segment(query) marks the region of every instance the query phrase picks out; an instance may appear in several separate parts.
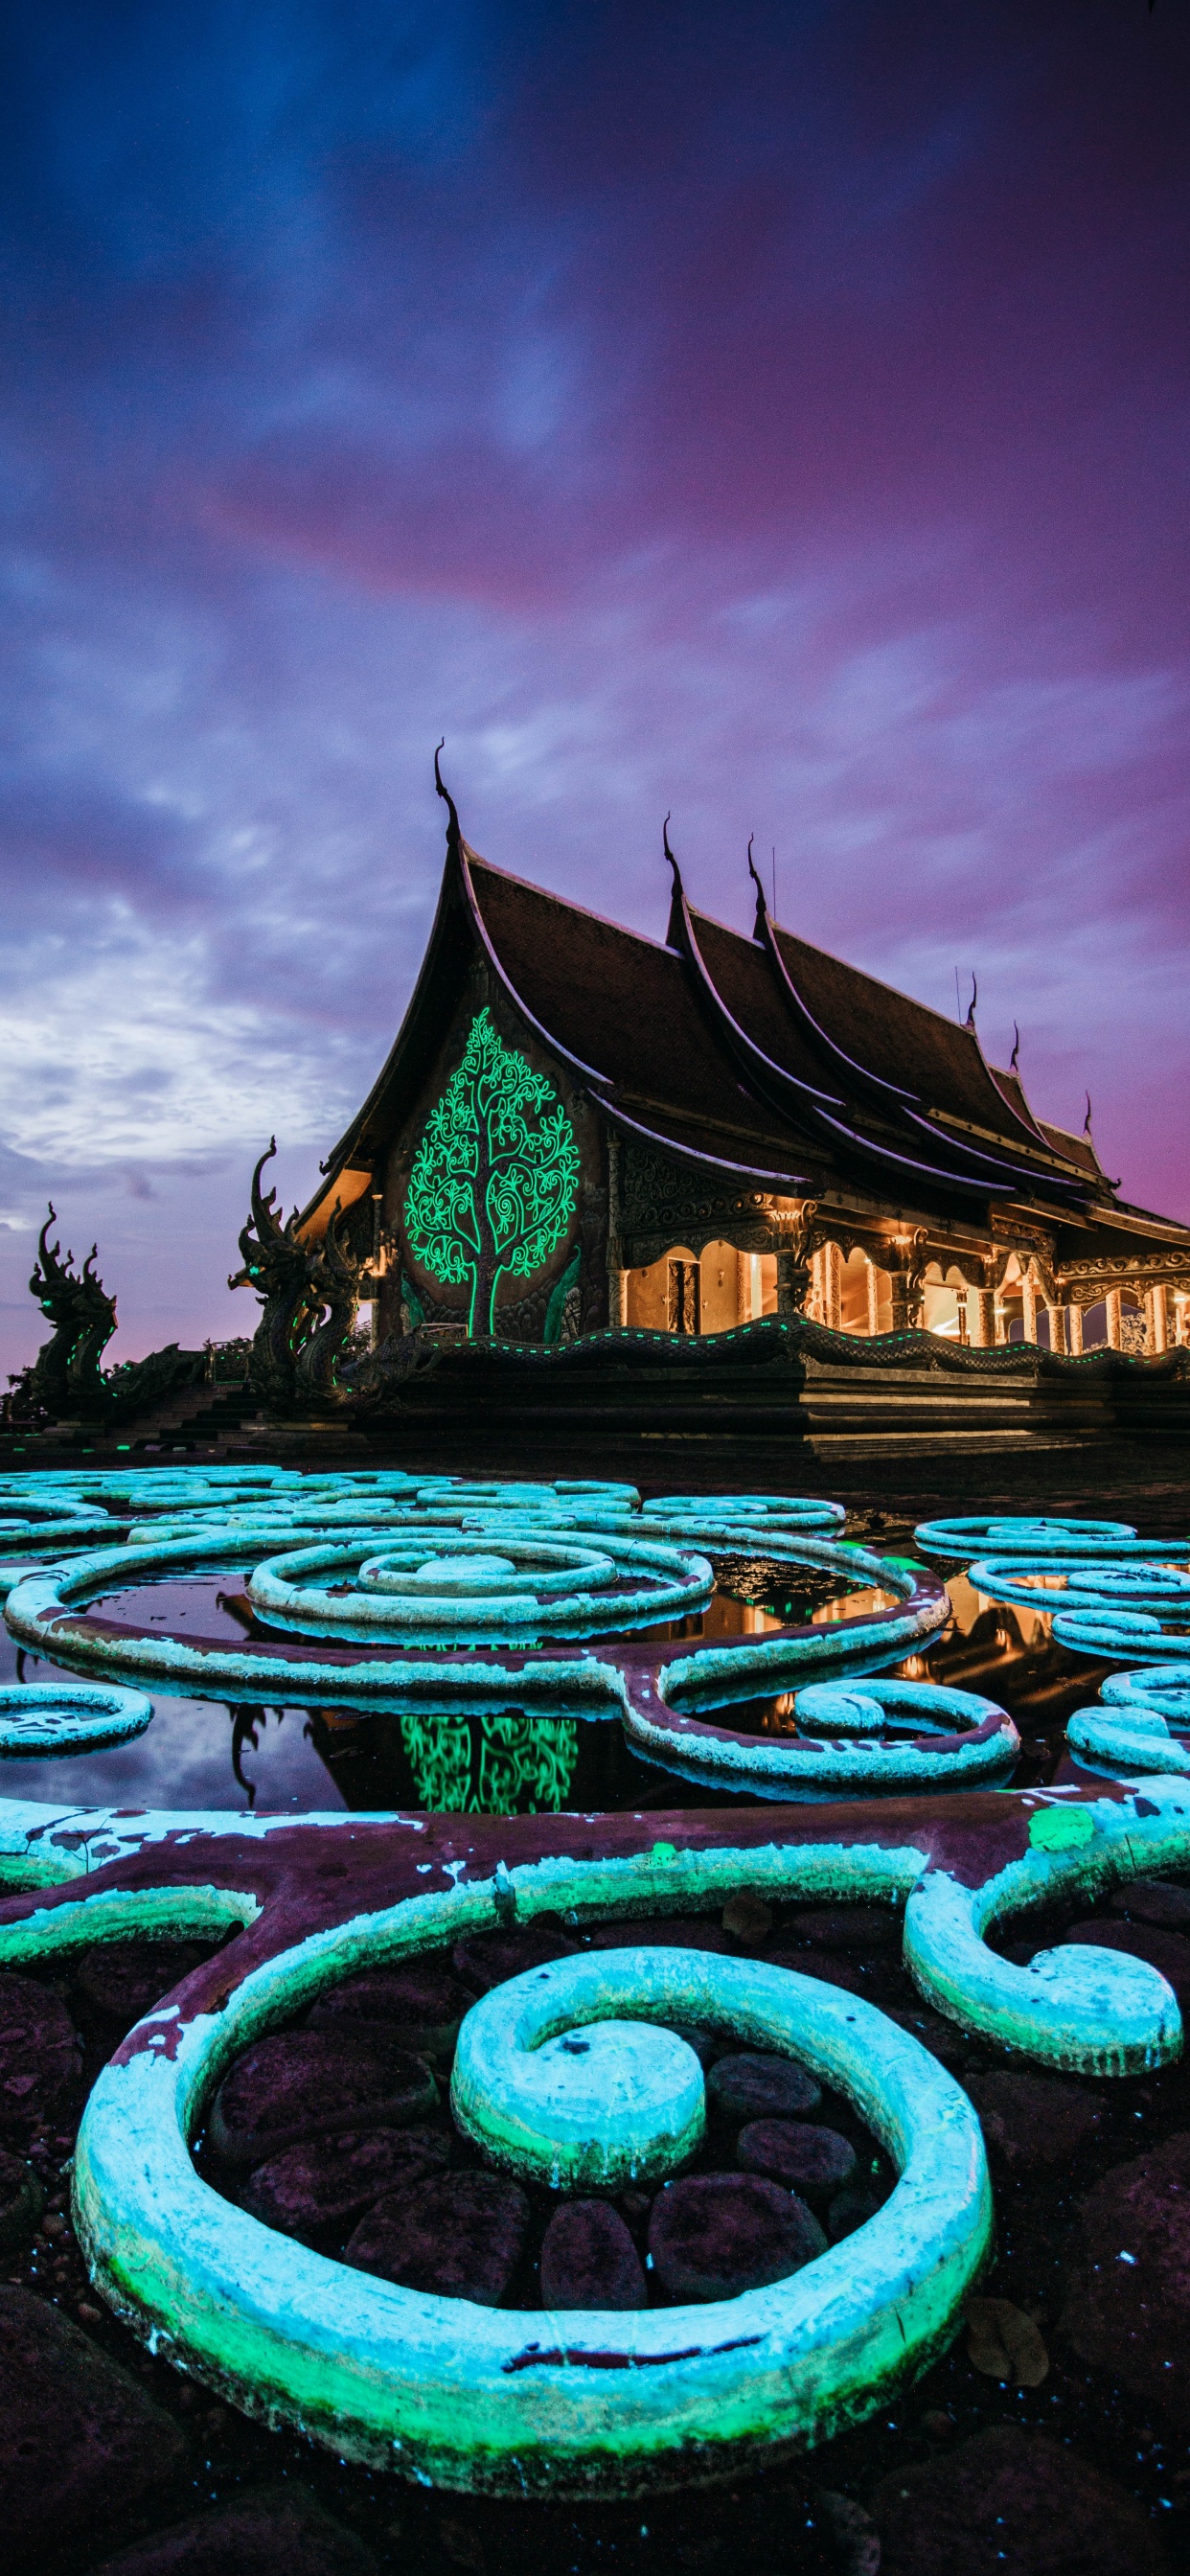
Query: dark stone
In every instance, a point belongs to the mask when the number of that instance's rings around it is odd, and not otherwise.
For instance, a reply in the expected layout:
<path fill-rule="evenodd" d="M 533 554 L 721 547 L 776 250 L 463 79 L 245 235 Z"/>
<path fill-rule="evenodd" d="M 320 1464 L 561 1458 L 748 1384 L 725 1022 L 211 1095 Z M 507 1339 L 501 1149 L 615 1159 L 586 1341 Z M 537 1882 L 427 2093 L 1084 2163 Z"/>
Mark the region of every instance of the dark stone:
<path fill-rule="evenodd" d="M 394 2193 L 381 2200 L 356 2228 L 344 2254 L 346 2262 L 411 2288 L 496 2306 L 507 2296 L 521 2258 L 530 2215 L 530 2202 L 517 2184 L 484 2172 L 465 2172 L 438 2177 L 407 2193 Z"/>
<path fill-rule="evenodd" d="M 240 2195 L 244 2209 L 270 2227 L 312 2243 L 356 2218 L 398 2187 L 407 2190 L 448 2165 L 450 2152 L 449 2138 L 434 2130 L 378 2128 L 308 2139 L 263 2164 L 251 2176 Z"/>
<path fill-rule="evenodd" d="M 647 2305 L 647 2282 L 632 2236 L 618 2212 L 607 2202 L 581 2198 L 561 2205 L 550 2220 L 541 2249 L 540 2278 L 542 2305 L 549 2309 L 638 2309 Z"/>
<path fill-rule="evenodd" d="M 706 2087 L 709 2109 L 733 2126 L 764 2119 L 802 2116 L 817 2109 L 821 2101 L 821 2089 L 805 2069 L 785 2057 L 756 2052 L 742 2052 L 721 2057 L 708 2073 Z"/>
<path fill-rule="evenodd" d="M 828 2199 L 853 2180 L 857 2162 L 855 2150 L 848 2140 L 830 2128 L 781 2119 L 762 2119 L 747 2124 L 737 2139 L 737 2162 L 747 2171 L 764 2174 L 815 2204 Z"/>
<path fill-rule="evenodd" d="M 1038 2171 L 1070 2162 L 1092 2138 L 1103 2121 L 1103 2096 L 1091 2086 L 1054 2076 L 998 2071 L 966 2079 L 966 2088 L 978 2112 L 988 2146 L 1014 2174 Z"/>
<path fill-rule="evenodd" d="M 396 1965 L 363 1971 L 337 1985 L 319 1999 L 307 2018 L 311 2029 L 361 2024 L 384 2027 L 400 2046 L 445 2057 L 453 2050 L 461 2021 L 475 1997 L 453 1974 L 447 1959 L 428 1957 Z"/>
<path fill-rule="evenodd" d="M 901 1951 L 903 1932 L 902 1915 L 884 1906 L 858 1903 L 831 1907 L 799 1909 L 783 1926 L 783 1937 L 843 1952 Z"/>
<path fill-rule="evenodd" d="M 256 2168 L 301 2139 L 348 2128 L 405 2126 L 435 2108 L 439 2091 L 425 2063 L 370 2029 L 365 2032 L 342 2028 L 274 2034 L 250 2047 L 226 2076 L 209 2113 L 208 2138 L 213 2152 L 225 2165 Z"/>
<path fill-rule="evenodd" d="M 1086 2459 L 1042 2434 L 1005 2424 L 983 2432 L 922 2463 L 891 2472 L 877 2486 L 871 2505 L 882 2543 L 881 2576 L 967 2576 L 1167 2576 L 1168 2563 L 1143 2509 Z"/>
<path fill-rule="evenodd" d="M 780 1945 L 766 1951 L 764 1964 L 787 1969 L 797 1974 L 835 1985 L 848 1992 L 865 1996 L 870 1996 L 870 1981 L 859 1961 L 823 1951 Z"/>
<path fill-rule="evenodd" d="M 6 2570 L 43 2565 L 50 2532 L 56 2544 L 83 2527 L 88 2533 L 158 2489 L 191 2465 L 188 2445 L 168 2414 L 149 2400 L 134 2377 L 97 2349 L 83 2332 L 46 2301 L 19 2287 L 0 2287 L 0 2416 L 5 2430 L 0 2452 L 0 2515 Z"/>
<path fill-rule="evenodd" d="M 584 1936 L 585 1946 L 598 1949 L 640 1947 L 679 1947 L 737 1956 L 739 1943 L 728 1935 L 712 1915 L 697 1914 L 684 1916 L 661 1916 L 590 1927 Z"/>
<path fill-rule="evenodd" d="M 1190 1887 L 1182 1883 L 1140 1877 L 1118 1888 L 1109 1901 L 1112 1914 L 1137 1922 L 1166 1928 L 1190 1931 Z"/>
<path fill-rule="evenodd" d="M 1122 1951 L 1148 1962 L 1166 1978 L 1184 2009 L 1190 2009 L 1190 1940 L 1179 1932 L 1145 1922 L 1103 1919 L 1080 1921 L 1062 1935 L 1064 1941 L 1074 1944 L 1089 1944 Z"/>
<path fill-rule="evenodd" d="M 731 2041 L 725 2041 L 716 2033 L 705 2027 L 681 2022 L 674 2022 L 666 2025 L 671 2029 L 691 2047 L 705 2070 L 731 2048 Z"/>
<path fill-rule="evenodd" d="M 212 1953 L 212 1945 L 204 1943 L 137 1940 L 96 1945 L 83 1953 L 74 1979 L 81 1995 L 125 2033 Z"/>
<path fill-rule="evenodd" d="M 971 2036 L 922 2002 L 907 2008 L 886 2006 L 890 2018 L 917 2040 L 946 2067 L 953 2071 L 963 2066 L 970 2056 L 973 2044 Z"/>
<path fill-rule="evenodd" d="M 465 1938 L 455 1944 L 451 1956 L 454 1971 L 471 1996 L 484 1994 L 508 1979 L 556 1958 L 575 1954 L 577 1943 L 547 1927 L 529 1926 L 505 1932 L 497 1931 Z"/>
<path fill-rule="evenodd" d="M 789 2276 L 825 2249 L 826 2239 L 818 2220 L 798 2197 L 757 2176 L 741 2174 L 713 2174 L 684 2178 L 659 2191 L 653 2207 L 648 2241 L 658 2285 L 667 2298 L 676 2302 L 724 2300 Z"/>
<path fill-rule="evenodd" d="M 20 2157 L 0 2149 L 0 2256 L 25 2244 L 33 2237 L 44 2207 L 45 2192 L 35 2170 Z"/>
<path fill-rule="evenodd" d="M 1180 2133 L 1151 2152 L 1110 2171 L 1083 2199 L 1068 2273 L 1069 2295 L 1059 2328 L 1084 2363 L 1120 2381 L 1147 2411 L 1158 2411 L 1182 2437 L 1190 2436 L 1190 2384 L 1185 2357 L 1190 2341 L 1190 2133 Z"/>
<path fill-rule="evenodd" d="M 232 2576 L 276 2576 L 281 2569 L 285 2576 L 379 2576 L 379 2562 L 370 2548 L 311 2500 L 285 2485 L 262 2489 L 145 2538 L 102 2562 L 92 2576 Z"/>
<path fill-rule="evenodd" d="M 842 2241 L 876 2214 L 886 2196 L 869 2184 L 845 2187 L 832 2198 L 826 2216 L 826 2228 L 829 2240 L 833 2244 Z"/>
<path fill-rule="evenodd" d="M 0 1974 L 0 2134 L 24 2136 L 48 2119 L 63 2116 L 74 2104 L 82 2068 L 79 2038 L 68 2011 L 58 1995 L 29 1978 L 10 1972 Z"/>

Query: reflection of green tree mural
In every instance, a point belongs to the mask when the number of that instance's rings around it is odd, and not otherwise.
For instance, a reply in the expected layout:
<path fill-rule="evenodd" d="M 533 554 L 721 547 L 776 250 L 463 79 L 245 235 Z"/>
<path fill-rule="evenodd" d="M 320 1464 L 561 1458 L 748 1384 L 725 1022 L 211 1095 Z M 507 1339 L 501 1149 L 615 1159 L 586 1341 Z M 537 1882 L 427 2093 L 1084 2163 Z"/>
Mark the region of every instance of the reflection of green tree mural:
<path fill-rule="evenodd" d="M 548 1081 L 534 1072 L 522 1054 L 504 1045 L 486 1007 L 473 1020 L 461 1061 L 427 1121 L 413 1161 L 405 1204 L 406 1237 L 416 1258 L 433 1277 L 450 1286 L 471 1286 L 468 1333 L 488 1334 L 494 1329 L 497 1289 L 505 1272 L 524 1279 L 541 1267 L 564 1237 L 575 1207 L 580 1163 L 571 1122 Z"/>
<path fill-rule="evenodd" d="M 411 1711 L 401 1718 L 402 1734 L 423 1807 L 434 1812 L 504 1814 L 560 1811 L 567 1796 L 578 1756 L 577 1721 L 544 1719 L 515 1712 L 429 1716 Z"/>

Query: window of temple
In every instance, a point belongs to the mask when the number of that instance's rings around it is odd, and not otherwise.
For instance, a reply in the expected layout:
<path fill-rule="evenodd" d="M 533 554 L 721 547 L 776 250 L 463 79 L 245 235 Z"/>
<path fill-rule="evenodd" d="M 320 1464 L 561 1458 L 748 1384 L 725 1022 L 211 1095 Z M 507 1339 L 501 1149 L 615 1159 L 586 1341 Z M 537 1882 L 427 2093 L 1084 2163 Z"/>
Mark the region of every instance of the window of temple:
<path fill-rule="evenodd" d="M 944 1276 L 940 1264 L 935 1261 L 927 1266 L 923 1288 L 921 1321 L 923 1329 L 950 1339 L 959 1340 L 966 1338 L 966 1287 L 957 1270 L 951 1267 Z"/>
<path fill-rule="evenodd" d="M 688 1245 L 674 1245 L 654 1264 L 627 1272 L 626 1324 L 642 1329 L 705 1334 L 721 1332 L 777 1312 L 777 1268 L 775 1255 L 740 1254 L 728 1242 L 715 1240 L 697 1256 Z"/>
<path fill-rule="evenodd" d="M 847 1332 L 867 1335 L 869 1329 L 869 1307 L 868 1280 L 870 1265 L 864 1252 L 856 1247 L 841 1265 L 839 1277 L 840 1328 Z"/>
<path fill-rule="evenodd" d="M 775 1255 L 742 1254 L 737 1256 L 737 1274 L 740 1323 L 754 1321 L 775 1313 L 777 1305 L 777 1268 Z"/>
<path fill-rule="evenodd" d="M 1083 1311 L 1083 1350 L 1106 1346 L 1108 1342 L 1107 1315 L 1106 1302 L 1101 1300 Z"/>

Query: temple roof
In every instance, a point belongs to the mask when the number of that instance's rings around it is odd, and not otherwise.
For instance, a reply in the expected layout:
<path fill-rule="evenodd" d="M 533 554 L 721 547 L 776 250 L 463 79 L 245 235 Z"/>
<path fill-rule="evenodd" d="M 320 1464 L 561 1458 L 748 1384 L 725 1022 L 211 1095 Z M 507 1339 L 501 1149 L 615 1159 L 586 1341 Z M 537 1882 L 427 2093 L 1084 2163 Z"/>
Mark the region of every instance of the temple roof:
<path fill-rule="evenodd" d="M 1015 1067 L 1004 1073 L 986 1061 L 973 1025 L 958 1025 L 770 920 L 758 877 L 756 932 L 746 937 L 688 906 L 676 860 L 667 938 L 653 940 L 490 865 L 467 847 L 450 797 L 446 871 L 429 946 L 400 1034 L 373 1091 L 325 1166 L 330 1177 L 305 1214 L 311 1219 L 346 1170 L 373 1166 L 419 1098 L 478 946 L 511 1002 L 619 1132 L 718 1171 L 733 1184 L 822 1197 L 836 1188 L 987 1224 L 993 1203 L 1026 1204 L 1050 1224 L 1177 1227 L 1120 1209 L 1090 1141 L 1036 1118 Z"/>

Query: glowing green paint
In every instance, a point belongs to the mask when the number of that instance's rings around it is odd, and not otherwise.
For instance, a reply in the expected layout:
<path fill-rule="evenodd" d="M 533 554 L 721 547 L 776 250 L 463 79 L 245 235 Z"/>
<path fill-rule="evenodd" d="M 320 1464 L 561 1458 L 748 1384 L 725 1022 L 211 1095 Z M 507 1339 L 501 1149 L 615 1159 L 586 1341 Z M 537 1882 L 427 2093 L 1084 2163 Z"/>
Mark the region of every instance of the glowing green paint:
<path fill-rule="evenodd" d="M 578 1759 L 578 1727 L 574 1720 L 527 1716 L 517 1711 L 443 1714 L 431 1720 L 410 1710 L 401 1717 L 401 1731 L 422 1806 L 430 1812 L 496 1814 L 557 1812 L 564 1806 Z"/>
<path fill-rule="evenodd" d="M 404 1206 L 407 1243 L 418 1262 L 444 1286 L 470 1287 L 469 1335 L 493 1333 L 499 1284 L 505 1274 L 525 1279 L 541 1268 L 566 1235 L 576 1204 L 580 1162 L 571 1122 L 549 1083 L 499 1037 L 486 1006 L 473 1020 L 462 1059 L 426 1122 L 413 1162 Z"/>

